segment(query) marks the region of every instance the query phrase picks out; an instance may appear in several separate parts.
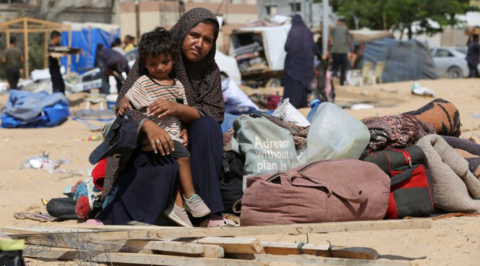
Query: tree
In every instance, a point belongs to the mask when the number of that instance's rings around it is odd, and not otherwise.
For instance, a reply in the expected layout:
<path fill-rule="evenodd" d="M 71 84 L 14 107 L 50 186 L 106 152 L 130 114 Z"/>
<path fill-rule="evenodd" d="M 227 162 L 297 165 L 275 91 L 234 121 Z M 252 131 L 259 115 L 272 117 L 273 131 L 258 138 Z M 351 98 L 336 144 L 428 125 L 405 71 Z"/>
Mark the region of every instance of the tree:
<path fill-rule="evenodd" d="M 348 26 L 352 28 L 355 24 L 355 18 L 358 19 L 358 23 L 359 27 L 366 27 L 377 30 L 384 29 L 385 26 L 392 30 L 399 30 L 402 32 L 406 29 L 408 33 L 408 38 L 411 39 L 413 34 L 412 27 L 416 22 L 420 28 L 419 33 L 426 33 L 431 35 L 442 31 L 444 26 L 453 26 L 459 23 L 455 18 L 455 14 L 464 14 L 466 11 L 479 9 L 469 5 L 470 0 L 330 0 L 331 5 L 338 14 L 345 17 Z M 429 20 L 436 22 L 442 27 L 436 28 L 431 26 Z M 314 0 L 320 2 L 323 0 Z"/>

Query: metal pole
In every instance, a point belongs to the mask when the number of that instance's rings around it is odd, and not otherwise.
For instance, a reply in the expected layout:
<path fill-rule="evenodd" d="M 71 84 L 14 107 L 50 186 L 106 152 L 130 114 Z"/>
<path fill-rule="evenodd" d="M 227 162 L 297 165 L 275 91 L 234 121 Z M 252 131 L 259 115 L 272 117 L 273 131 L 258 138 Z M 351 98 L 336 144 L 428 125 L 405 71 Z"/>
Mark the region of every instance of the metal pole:
<path fill-rule="evenodd" d="M 328 0 L 323 0 L 322 11 L 323 11 L 322 20 L 323 25 L 322 30 L 322 35 L 323 49 L 322 53 L 325 54 L 327 53 L 327 48 L 329 36 L 328 27 L 328 14 L 329 4 Z"/>
<path fill-rule="evenodd" d="M 307 19 L 306 12 L 307 7 L 306 0 L 302 0 L 301 3 L 301 7 L 302 17 L 304 21 L 304 23 L 305 21 L 308 27 L 308 23 L 309 24 Z"/>
<path fill-rule="evenodd" d="M 135 0 L 135 6 L 136 22 L 136 36 L 137 42 L 140 38 L 140 27 L 139 10 L 139 0 Z"/>

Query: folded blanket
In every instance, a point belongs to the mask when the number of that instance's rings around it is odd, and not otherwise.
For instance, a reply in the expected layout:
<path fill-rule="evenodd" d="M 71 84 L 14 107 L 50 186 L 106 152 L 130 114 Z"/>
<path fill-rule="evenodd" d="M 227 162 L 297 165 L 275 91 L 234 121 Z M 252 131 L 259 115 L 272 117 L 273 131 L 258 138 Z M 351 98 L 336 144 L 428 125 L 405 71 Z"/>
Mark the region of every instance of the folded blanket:
<path fill-rule="evenodd" d="M 455 136 L 457 137 L 461 135 L 460 125 L 461 125 L 459 112 L 455 105 L 452 103 L 443 99 L 436 99 L 431 102 L 417 110 L 405 113 L 404 114 L 408 115 L 412 115 L 420 120 L 428 123 L 432 125 L 435 129 L 437 134 L 442 135 L 451 136 Z"/>
<path fill-rule="evenodd" d="M 370 141 L 367 147 L 361 157 L 362 158 L 366 157 L 370 153 L 382 150 L 398 148 L 401 149 L 414 145 L 421 138 L 429 134 L 435 134 L 435 130 L 432 125 L 426 123 L 411 115 L 390 115 L 392 116 L 372 117 L 363 119 L 362 122 L 366 125 L 370 132 Z"/>
<path fill-rule="evenodd" d="M 428 135 L 419 140 L 416 145 L 422 148 L 428 160 L 430 170 L 434 179 L 434 208 L 449 212 L 480 213 L 480 182 L 469 170 L 468 162 L 464 159 L 439 135 Z"/>
<path fill-rule="evenodd" d="M 478 178 L 480 178 L 480 145 L 475 143 L 470 140 L 447 136 L 443 136 L 446 142 L 452 147 L 457 150 L 457 154 L 458 153 L 465 159 L 466 159 L 469 165 L 469 170 Z"/>

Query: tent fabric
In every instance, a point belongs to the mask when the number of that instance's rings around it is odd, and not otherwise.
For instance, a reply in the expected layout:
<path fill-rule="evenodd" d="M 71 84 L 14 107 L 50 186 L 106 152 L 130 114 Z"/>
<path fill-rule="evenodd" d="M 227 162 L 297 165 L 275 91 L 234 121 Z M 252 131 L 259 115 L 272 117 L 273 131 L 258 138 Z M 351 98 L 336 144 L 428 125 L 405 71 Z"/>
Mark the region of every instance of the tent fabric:
<path fill-rule="evenodd" d="M 378 40 L 385 38 L 393 37 L 393 33 L 389 31 L 377 30 L 351 30 L 349 31 L 353 38 L 356 43 L 366 42 L 370 42 Z"/>
<path fill-rule="evenodd" d="M 284 69 L 284 64 L 286 56 L 286 52 L 284 48 L 286 41 L 291 25 L 282 25 L 284 26 L 264 27 L 244 27 L 240 29 L 240 31 L 261 32 L 263 33 L 264 43 L 264 50 L 267 54 L 268 63 L 270 70 L 275 71 L 280 71 Z"/>
<path fill-rule="evenodd" d="M 5 105 L 1 116 L 2 126 L 4 128 L 27 128 L 50 127 L 56 126 L 64 122 L 70 114 L 68 101 L 63 93 L 57 93 L 49 94 L 43 91 L 37 93 L 33 93 L 25 91 L 11 90 L 8 102 Z"/>
<path fill-rule="evenodd" d="M 385 62 L 385 69 L 382 76 L 383 82 L 395 82 L 426 79 L 438 79 L 438 75 L 435 70 L 434 62 L 428 47 L 424 44 L 416 40 L 401 41 L 390 38 L 387 38 L 377 41 L 366 43 L 365 54 L 364 52 L 365 60 L 373 63 L 380 62 Z"/>
<path fill-rule="evenodd" d="M 119 26 L 99 23 L 65 23 L 72 26 L 72 40 L 71 47 L 81 48 L 84 54 L 72 56 L 70 71 L 82 74 L 94 66 L 96 50 L 98 44 L 103 44 L 105 48 L 111 48 L 111 41 L 120 36 L 120 31 Z M 62 31 L 62 46 L 68 46 L 69 35 L 68 31 Z M 63 66 L 67 67 L 67 57 L 62 57 L 61 62 Z M 90 34 L 91 42 L 89 45 L 89 35 Z M 77 61 L 77 56 L 79 57 Z"/>

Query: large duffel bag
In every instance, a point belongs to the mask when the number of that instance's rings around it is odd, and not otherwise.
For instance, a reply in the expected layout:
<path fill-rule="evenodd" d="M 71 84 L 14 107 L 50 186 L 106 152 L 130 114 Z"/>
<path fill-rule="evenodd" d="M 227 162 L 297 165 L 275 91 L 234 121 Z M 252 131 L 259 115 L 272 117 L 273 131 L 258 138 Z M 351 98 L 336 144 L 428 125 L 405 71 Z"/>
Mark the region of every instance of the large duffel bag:
<path fill-rule="evenodd" d="M 344 221 L 377 220 L 383 219 L 387 208 L 390 189 L 390 178 L 374 164 L 353 159 L 339 159 L 317 161 L 291 169 L 283 173 L 248 177 L 247 182 L 247 188 L 242 198 L 241 225 L 260 225 L 310 223 Z"/>
<path fill-rule="evenodd" d="M 391 178 L 391 191 L 387 211 L 385 218 L 391 219 L 402 218 L 409 216 L 419 217 L 432 215 L 434 209 L 433 190 L 433 180 L 427 165 L 428 165 L 426 157 L 422 149 L 417 146 L 412 146 L 405 149 L 397 149 L 373 153 L 366 157 L 364 161 L 375 163 Z"/>

